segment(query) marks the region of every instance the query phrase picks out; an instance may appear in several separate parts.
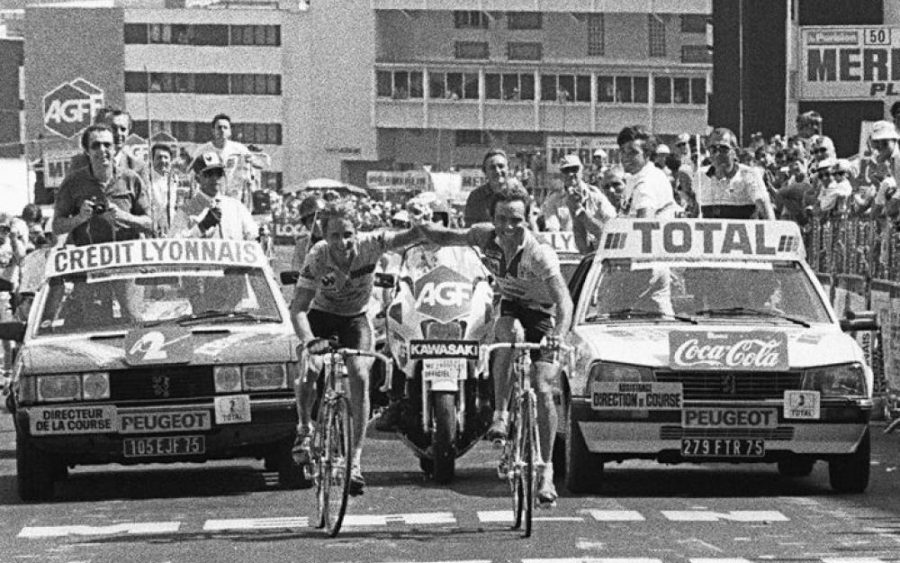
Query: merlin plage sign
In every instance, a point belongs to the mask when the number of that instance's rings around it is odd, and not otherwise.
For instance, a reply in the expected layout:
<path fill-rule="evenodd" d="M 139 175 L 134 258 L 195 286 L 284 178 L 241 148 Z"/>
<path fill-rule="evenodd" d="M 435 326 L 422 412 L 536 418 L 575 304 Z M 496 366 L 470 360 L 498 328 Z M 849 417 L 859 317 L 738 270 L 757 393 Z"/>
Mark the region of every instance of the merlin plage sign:
<path fill-rule="evenodd" d="M 91 124 L 95 116 L 104 103 L 104 90 L 82 78 L 78 78 L 69 82 L 61 84 L 44 95 L 42 102 L 43 117 L 44 127 L 55 134 L 68 139 L 75 137 Z"/>

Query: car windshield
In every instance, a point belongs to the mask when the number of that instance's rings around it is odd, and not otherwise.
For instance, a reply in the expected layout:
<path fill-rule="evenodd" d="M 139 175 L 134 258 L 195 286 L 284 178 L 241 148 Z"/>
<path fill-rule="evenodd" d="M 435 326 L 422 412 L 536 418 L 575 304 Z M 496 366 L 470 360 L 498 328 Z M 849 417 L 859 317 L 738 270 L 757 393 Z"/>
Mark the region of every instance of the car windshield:
<path fill-rule="evenodd" d="M 799 263 L 790 261 L 757 263 L 719 262 L 666 262 L 662 261 L 634 262 L 627 260 L 608 260 L 603 263 L 601 274 L 593 288 L 585 294 L 590 296 L 584 322 L 603 322 L 609 320 L 635 319 L 641 321 L 656 318 L 663 320 L 698 320 L 754 317 L 769 322 L 786 322 L 803 325 L 830 322 L 829 315 L 813 284 Z"/>
<path fill-rule="evenodd" d="M 250 267 L 193 267 L 188 271 L 183 266 L 161 267 L 122 268 L 50 278 L 39 317 L 38 335 L 117 330 L 166 324 L 257 322 L 281 322 L 280 312 L 263 269 Z"/>

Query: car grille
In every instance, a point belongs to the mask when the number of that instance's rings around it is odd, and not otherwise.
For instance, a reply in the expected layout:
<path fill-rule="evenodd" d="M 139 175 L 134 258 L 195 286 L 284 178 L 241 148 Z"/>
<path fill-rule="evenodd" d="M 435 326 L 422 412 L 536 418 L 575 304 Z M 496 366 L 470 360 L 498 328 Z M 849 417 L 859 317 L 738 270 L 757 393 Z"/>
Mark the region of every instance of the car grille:
<path fill-rule="evenodd" d="M 687 438 L 704 438 L 761 439 L 781 441 L 792 440 L 794 435 L 794 427 L 762 428 L 754 429 L 748 428 L 744 429 L 730 428 L 684 428 L 677 426 L 661 426 L 660 431 L 660 440 L 671 440 Z"/>
<path fill-rule="evenodd" d="M 211 366 L 173 366 L 169 365 L 144 368 L 110 371 L 110 391 L 112 400 L 159 400 L 214 396 L 213 370 Z"/>
<path fill-rule="evenodd" d="M 803 376 L 801 372 L 737 372 L 733 371 L 717 372 L 674 372 L 658 371 L 655 375 L 658 382 L 682 383 L 684 400 L 749 400 L 782 399 L 786 390 L 800 389 Z"/>

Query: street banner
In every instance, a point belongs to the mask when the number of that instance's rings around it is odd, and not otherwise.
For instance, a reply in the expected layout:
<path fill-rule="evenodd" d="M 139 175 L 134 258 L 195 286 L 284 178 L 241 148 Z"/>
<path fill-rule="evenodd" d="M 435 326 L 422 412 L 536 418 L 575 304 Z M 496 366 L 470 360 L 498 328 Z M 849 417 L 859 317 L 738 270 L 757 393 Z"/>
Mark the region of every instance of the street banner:
<path fill-rule="evenodd" d="M 804 100 L 854 100 L 881 99 L 900 95 L 900 27 L 880 26 L 832 26 L 824 27 L 802 26 L 800 30 L 799 99 Z"/>
<path fill-rule="evenodd" d="M 366 183 L 369 188 L 374 189 L 384 189 L 407 190 L 423 191 L 429 189 L 429 176 L 427 172 L 423 170 L 397 171 L 378 171 L 372 170 L 367 172 L 366 177 Z"/>

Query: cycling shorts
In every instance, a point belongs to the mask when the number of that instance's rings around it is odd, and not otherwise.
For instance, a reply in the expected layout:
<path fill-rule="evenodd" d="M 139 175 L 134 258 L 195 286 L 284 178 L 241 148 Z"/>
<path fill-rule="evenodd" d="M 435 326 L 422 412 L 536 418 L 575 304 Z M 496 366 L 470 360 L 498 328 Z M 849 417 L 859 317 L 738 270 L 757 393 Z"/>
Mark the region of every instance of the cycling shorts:
<path fill-rule="evenodd" d="M 500 316 L 513 318 L 518 320 L 524 331 L 525 342 L 532 343 L 540 343 L 544 337 L 552 333 L 555 325 L 554 317 L 548 313 L 527 307 L 516 301 L 502 299 L 500 303 Z M 551 351 L 533 350 L 531 354 L 532 362 L 541 361 L 552 364 L 556 362 L 556 353 Z"/>
<path fill-rule="evenodd" d="M 313 335 L 318 338 L 334 339 L 343 347 L 369 351 L 373 349 L 373 329 L 366 313 L 349 316 L 342 316 L 311 308 L 307 315 Z"/>

